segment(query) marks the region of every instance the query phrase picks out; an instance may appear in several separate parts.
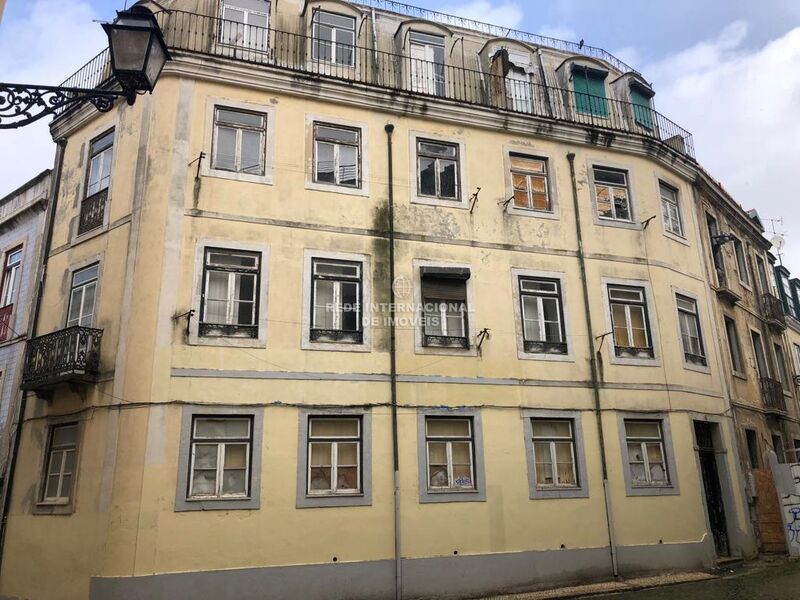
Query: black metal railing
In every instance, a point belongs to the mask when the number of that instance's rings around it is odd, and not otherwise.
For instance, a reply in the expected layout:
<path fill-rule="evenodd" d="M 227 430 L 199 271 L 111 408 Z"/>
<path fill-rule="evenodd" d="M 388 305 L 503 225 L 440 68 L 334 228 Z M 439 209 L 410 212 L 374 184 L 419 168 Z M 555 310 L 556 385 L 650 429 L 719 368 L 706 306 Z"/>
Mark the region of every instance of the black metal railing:
<path fill-rule="evenodd" d="M 783 304 L 780 299 L 769 293 L 762 293 L 760 300 L 760 306 L 764 319 L 781 327 L 786 328 L 786 321 Z"/>
<path fill-rule="evenodd" d="M 64 87 L 88 89 L 101 88 L 110 82 L 113 76 L 111 65 L 109 48 L 105 48 L 60 84 L 60 87 Z M 56 115 L 64 113 L 73 108 L 77 105 L 68 105 L 57 110 Z"/>
<path fill-rule="evenodd" d="M 786 412 L 786 407 L 782 383 L 774 379 L 766 377 L 760 377 L 760 383 L 761 393 L 764 406 L 767 410 Z"/>
<path fill-rule="evenodd" d="M 356 4 L 403 15 L 479 32 L 497 38 L 509 38 L 528 43 L 534 46 L 543 46 L 568 52 L 600 59 L 610 64 L 622 72 L 638 72 L 630 66 L 603 49 L 585 44 L 581 42 L 572 42 L 546 36 L 521 31 L 419 7 L 409 5 L 391 0 L 353 0 Z"/>
<path fill-rule="evenodd" d="M 455 348 L 470 349 L 470 343 L 468 337 L 456 336 L 448 336 L 423 334 L 423 346 L 427 347 L 444 348 Z"/>
<path fill-rule="evenodd" d="M 224 324 L 205 322 L 199 322 L 198 334 L 202 337 L 217 337 L 240 338 L 247 338 L 254 339 L 258 338 L 258 325 L 228 324 Z"/>
<path fill-rule="evenodd" d="M 653 347 L 634 347 L 616 346 L 615 344 L 615 356 L 622 358 L 640 358 L 649 359 L 654 358 L 654 351 Z"/>
<path fill-rule="evenodd" d="M 595 96 L 553 86 L 515 80 L 483 72 L 478 64 L 444 64 L 416 59 L 363 46 L 336 44 L 305 35 L 233 22 L 206 15 L 182 11 L 161 11 L 157 17 L 170 50 L 214 56 L 301 73 L 314 78 L 324 78 L 378 87 L 415 96 L 437 98 L 603 129 L 636 134 L 655 141 L 683 155 L 694 158 L 694 148 L 691 134 L 652 108 L 610 98 Z M 107 53 L 101 53 L 70 78 L 68 82 L 106 82 L 110 76 Z M 627 72 L 627 65 L 621 64 L 617 67 Z"/>
<path fill-rule="evenodd" d="M 95 378 L 99 371 L 100 347 L 103 330 L 77 326 L 73 326 L 56 332 L 38 337 L 29 341 L 27 346 L 21 388 L 26 389 L 37 389 L 63 382 L 76 381 L 89 381 Z"/>
<path fill-rule="evenodd" d="M 81 203 L 78 226 L 78 235 L 86 233 L 102 226 L 104 222 L 105 210 L 108 194 L 108 189 L 104 189 L 84 199 Z"/>
<path fill-rule="evenodd" d="M 315 342 L 340 343 L 360 344 L 363 343 L 363 332 L 359 331 L 353 331 L 330 329 L 311 328 L 310 333 L 310 341 Z"/>
<path fill-rule="evenodd" d="M 558 342 L 540 341 L 524 340 L 523 344 L 525 353 L 551 354 L 562 355 L 567 354 L 568 350 L 567 342 Z"/>
<path fill-rule="evenodd" d="M 708 366 L 707 365 L 707 358 L 702 355 L 685 352 L 684 355 L 685 361 L 688 363 L 704 367 Z"/>

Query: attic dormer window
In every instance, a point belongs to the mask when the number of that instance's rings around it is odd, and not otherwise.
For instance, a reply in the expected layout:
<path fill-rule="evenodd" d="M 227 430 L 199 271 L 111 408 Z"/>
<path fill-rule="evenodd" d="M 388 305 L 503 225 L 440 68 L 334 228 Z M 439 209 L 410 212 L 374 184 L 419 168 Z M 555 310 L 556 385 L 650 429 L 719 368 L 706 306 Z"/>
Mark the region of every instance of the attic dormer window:
<path fill-rule="evenodd" d="M 530 76 L 529 72 L 531 67 L 530 60 L 530 56 L 519 52 L 508 51 L 509 70 L 506 79 L 506 84 L 508 103 L 508 108 L 518 112 L 531 113 L 533 106 L 533 96 Z"/>
<path fill-rule="evenodd" d="M 639 125 L 648 129 L 653 129 L 654 125 L 654 119 L 651 99 L 653 95 L 651 91 L 640 85 L 632 84 L 629 91 L 635 122 Z"/>
<path fill-rule="evenodd" d="M 270 2 L 265 0 L 222 0 L 222 21 L 220 35 L 220 43 L 261 51 L 267 51 L 270 6 Z"/>
<path fill-rule="evenodd" d="M 601 117 L 609 117 L 608 101 L 606 95 L 605 82 L 607 72 L 578 65 L 573 65 L 571 75 L 575 97 L 575 108 L 578 113 Z"/>
<path fill-rule="evenodd" d="M 312 29 L 312 60 L 347 66 L 355 66 L 355 33 L 356 21 L 354 17 L 339 14 L 325 11 L 318 10 L 313 14 Z"/>
<path fill-rule="evenodd" d="M 409 36 L 410 74 L 412 91 L 420 93 L 438 96 L 445 96 L 445 37 L 416 31 L 410 31 Z"/>

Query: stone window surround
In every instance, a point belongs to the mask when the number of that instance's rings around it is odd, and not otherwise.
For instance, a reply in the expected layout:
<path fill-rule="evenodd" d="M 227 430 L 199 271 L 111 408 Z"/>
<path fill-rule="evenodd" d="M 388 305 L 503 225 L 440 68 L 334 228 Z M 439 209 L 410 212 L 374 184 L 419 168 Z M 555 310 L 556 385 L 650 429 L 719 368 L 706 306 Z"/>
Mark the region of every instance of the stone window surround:
<path fill-rule="evenodd" d="M 591 198 L 592 219 L 594 224 L 598 226 L 614 227 L 633 230 L 641 230 L 643 226 L 638 220 L 640 211 L 637 203 L 635 186 L 632 175 L 634 171 L 629 164 L 617 163 L 598 156 L 598 158 L 587 158 L 587 177 L 589 184 L 589 191 Z M 594 167 L 601 168 L 608 168 L 625 172 L 627 181 L 629 209 L 631 214 L 631 221 L 621 221 L 610 219 L 601 219 L 598 214 L 594 174 Z"/>
<path fill-rule="evenodd" d="M 44 420 L 45 434 L 39 465 L 38 478 L 34 498 L 31 503 L 31 515 L 71 515 L 75 510 L 76 498 L 81 470 L 80 463 L 84 433 L 84 420 L 72 415 L 65 415 L 61 416 L 55 415 Z M 48 464 L 51 432 L 54 426 L 77 424 L 77 432 L 75 466 L 73 477 L 71 494 L 68 502 L 51 502 L 42 500 Z"/>
<path fill-rule="evenodd" d="M 669 412 L 631 412 L 617 411 L 617 420 L 621 458 L 626 491 L 626 496 L 661 496 L 680 495 L 680 491 L 669 418 Z M 633 487 L 631 481 L 625 424 L 625 420 L 647 420 L 660 422 L 663 446 L 669 478 L 669 485 L 665 486 Z"/>
<path fill-rule="evenodd" d="M 63 314 L 61 322 L 65 328 L 69 317 L 69 307 L 71 298 L 72 284 L 72 280 L 75 273 L 86 268 L 96 264 L 98 265 L 97 281 L 95 290 L 94 307 L 93 327 L 97 328 L 99 308 L 104 267 L 103 254 L 98 254 L 77 262 L 71 263 L 68 267 L 66 271 L 67 278 L 63 285 L 65 301 L 62 308 Z"/>
<path fill-rule="evenodd" d="M 303 282 L 302 287 L 303 293 L 302 316 L 301 320 L 302 334 L 301 349 L 309 350 L 364 352 L 371 352 L 372 328 L 370 324 L 371 289 L 372 277 L 371 257 L 365 254 L 327 251 L 310 249 L 304 249 L 304 255 Z M 361 344 L 354 344 L 335 342 L 316 342 L 310 340 L 311 318 L 311 301 L 312 265 L 313 259 L 326 259 L 344 261 L 357 262 L 361 264 L 361 296 L 362 310 L 361 314 L 363 339 Z"/>
<path fill-rule="evenodd" d="M 112 124 L 106 123 L 93 129 L 87 136 L 85 141 L 80 150 L 80 163 L 81 175 L 75 207 L 75 217 L 71 226 L 70 245 L 75 245 L 79 243 L 108 231 L 109 227 L 110 205 L 113 195 L 113 190 L 118 157 L 118 123 L 116 119 Z M 104 209 L 103 222 L 102 226 L 78 235 L 81 206 L 87 192 L 89 173 L 89 164 L 92 142 L 113 130 L 111 176 L 107 190 L 107 195 Z"/>
<path fill-rule="evenodd" d="M 528 409 L 522 409 L 521 414 L 525 439 L 525 443 L 529 489 L 529 496 L 531 500 L 544 499 L 589 498 L 588 472 L 586 465 L 581 412 L 576 410 Z M 536 475 L 533 448 L 533 435 L 531 419 L 551 419 L 572 420 L 574 446 L 575 466 L 579 485 L 575 488 L 569 489 L 562 488 L 544 489 L 539 489 L 536 484 Z"/>
<path fill-rule="evenodd" d="M 370 178 L 369 129 L 367 122 L 349 120 L 331 115 L 325 115 L 317 113 L 309 113 L 305 118 L 306 142 L 305 146 L 306 150 L 305 189 L 354 196 L 370 197 Z M 359 130 L 359 179 L 360 187 L 354 187 L 314 181 L 315 142 L 314 129 L 314 123 L 338 126 L 345 128 Z"/>
<path fill-rule="evenodd" d="M 602 277 L 601 282 L 603 301 L 603 308 L 606 326 L 605 331 L 612 332 L 609 336 L 607 347 L 608 356 L 610 364 L 620 365 L 643 366 L 657 367 L 661 365 L 658 327 L 653 325 L 658 323 L 655 307 L 655 301 L 650 281 L 644 280 L 621 278 Z M 640 287 L 644 289 L 646 301 L 649 332 L 653 349 L 653 358 L 629 358 L 616 356 L 614 348 L 612 317 L 608 292 L 608 285 L 618 285 Z"/>
<path fill-rule="evenodd" d="M 311 408 L 299 410 L 298 433 L 297 478 L 296 508 L 340 507 L 353 506 L 372 506 L 372 441 L 371 410 L 367 408 L 330 407 L 317 409 Z M 356 416 L 361 418 L 361 493 L 345 495 L 315 496 L 307 494 L 308 450 L 308 425 L 310 417 L 329 417 L 332 416 Z"/>
<path fill-rule="evenodd" d="M 566 288 L 566 272 L 532 270 L 519 268 L 512 268 L 512 293 L 516 334 L 517 355 L 519 360 L 537 360 L 559 362 L 575 362 L 574 343 L 571 333 L 571 327 Z M 555 354 L 526 352 L 524 348 L 524 335 L 522 321 L 522 312 L 519 285 L 519 281 L 521 277 L 528 278 L 543 278 L 559 280 L 562 314 L 561 316 L 567 343 L 567 353 L 563 355 Z"/>
<path fill-rule="evenodd" d="M 175 502 L 175 512 L 218 510 L 256 510 L 260 508 L 261 486 L 261 460 L 263 441 L 263 407 L 227 405 L 223 406 L 217 405 L 210 406 L 195 404 L 184 406 L 182 410 Z M 215 499 L 188 499 L 189 464 L 191 453 L 192 424 L 195 416 L 235 417 L 252 416 L 252 432 L 249 492 L 249 498 Z"/>
<path fill-rule="evenodd" d="M 704 324 L 706 315 L 702 307 L 706 306 L 701 303 L 699 294 L 680 288 L 671 286 L 671 290 L 673 298 L 674 316 L 676 323 L 676 332 L 678 343 L 682 355 L 682 364 L 684 369 L 706 374 L 710 374 L 711 370 L 710 344 L 705 332 Z M 686 349 L 683 346 L 683 340 L 680 325 L 680 320 L 677 302 L 677 295 L 684 296 L 694 301 L 696 307 L 700 337 L 707 364 L 705 367 L 701 365 L 696 364 L 686 361 L 685 356 Z"/>
<path fill-rule="evenodd" d="M 195 317 L 191 319 L 189 326 L 188 345 L 262 348 L 266 347 L 267 337 L 267 324 L 269 277 L 269 265 L 270 249 L 268 245 L 235 242 L 203 238 L 196 241 L 193 272 L 193 283 L 191 307 L 196 310 Z M 217 248 L 236 251 L 260 252 L 258 306 L 258 338 L 240 338 L 220 336 L 199 336 L 199 329 L 202 291 L 204 283 L 203 279 L 205 255 L 206 248 Z"/>
<path fill-rule="evenodd" d="M 658 213 L 660 217 L 661 227 L 663 235 L 672 240 L 687 246 L 691 246 L 688 237 L 689 224 L 688 220 L 690 216 L 684 209 L 683 194 L 680 185 L 678 181 L 662 174 L 656 173 L 655 178 L 656 192 L 658 200 Z M 666 229 L 663 217 L 663 209 L 660 190 L 662 184 L 674 190 L 676 194 L 679 216 L 683 232 L 683 236 L 678 235 Z"/>
<path fill-rule="evenodd" d="M 200 176 L 271 185 L 273 181 L 273 175 L 275 159 L 275 132 L 276 110 L 274 105 L 219 97 L 208 97 L 206 101 L 205 128 L 203 142 L 203 148 L 206 155 L 201 161 L 200 170 Z M 234 172 L 220 169 L 214 169 L 212 165 L 213 157 L 215 112 L 218 107 L 265 114 L 267 120 L 265 135 L 266 136 L 264 154 L 264 174 L 260 175 Z"/>
<path fill-rule="evenodd" d="M 409 160 L 410 164 L 409 179 L 409 198 L 411 204 L 447 207 L 457 209 L 470 209 L 469 199 L 471 194 L 468 181 L 466 146 L 464 139 L 453 135 L 445 135 L 417 130 L 409 130 Z M 450 144 L 458 146 L 458 198 L 453 200 L 449 200 L 419 195 L 419 188 L 417 145 L 419 139 Z"/>
<path fill-rule="evenodd" d="M 466 502 L 486 502 L 486 483 L 483 453 L 483 445 L 481 411 L 477 408 L 417 408 L 418 450 L 419 500 L 420 504 L 433 503 Z M 433 492 L 428 490 L 428 474 L 426 432 L 426 418 L 431 416 L 442 417 L 470 417 L 472 421 L 472 441 L 473 445 L 474 473 L 477 483 L 477 488 L 473 491 L 452 491 Z"/>

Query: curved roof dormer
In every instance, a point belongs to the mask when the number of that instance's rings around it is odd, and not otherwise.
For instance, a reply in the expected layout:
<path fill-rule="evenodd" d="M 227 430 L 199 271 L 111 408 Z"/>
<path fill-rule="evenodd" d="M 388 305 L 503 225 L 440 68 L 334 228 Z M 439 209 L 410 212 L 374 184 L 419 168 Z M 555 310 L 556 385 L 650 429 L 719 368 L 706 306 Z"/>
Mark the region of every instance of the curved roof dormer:
<path fill-rule="evenodd" d="M 500 48 L 508 51 L 509 55 L 509 61 L 517 67 L 523 70 L 530 70 L 534 63 L 534 58 L 537 51 L 537 47 L 515 39 L 498 37 L 487 40 L 478 52 L 481 62 L 486 69 L 490 66 Z"/>
<path fill-rule="evenodd" d="M 354 17 L 361 21 L 367 14 L 358 8 L 352 3 L 341 0 L 305 0 L 303 7 L 301 10 L 301 16 L 305 16 L 309 10 L 309 8 L 313 9 L 318 8 L 324 9 Z"/>
<path fill-rule="evenodd" d="M 632 88 L 645 98 L 652 98 L 655 94 L 655 92 L 650 84 L 638 72 L 629 71 L 608 82 L 614 89 L 625 93 L 617 95 L 622 97 L 629 96 Z"/>
<path fill-rule="evenodd" d="M 394 44 L 397 51 L 402 54 L 407 48 L 408 36 L 411 31 L 434 36 L 443 37 L 445 41 L 445 46 L 454 36 L 454 32 L 449 28 L 442 24 L 422 19 L 409 19 L 400 23 L 394 35 Z"/>
<path fill-rule="evenodd" d="M 612 68 L 605 62 L 599 59 L 579 55 L 576 55 L 565 58 L 555 69 L 555 75 L 561 87 L 565 88 L 569 88 L 572 80 L 572 73 L 578 71 L 590 74 L 590 75 L 607 82 L 608 77 L 612 72 Z"/>

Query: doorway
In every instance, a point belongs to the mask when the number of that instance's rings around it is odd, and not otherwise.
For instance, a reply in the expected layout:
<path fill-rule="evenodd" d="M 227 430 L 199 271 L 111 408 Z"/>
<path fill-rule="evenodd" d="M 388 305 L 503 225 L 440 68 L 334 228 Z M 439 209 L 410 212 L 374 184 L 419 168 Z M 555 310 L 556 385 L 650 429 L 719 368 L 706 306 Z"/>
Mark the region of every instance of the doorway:
<path fill-rule="evenodd" d="M 704 496 L 709 522 L 715 545 L 717 556 L 730 556 L 730 550 L 724 504 L 721 487 L 714 441 L 716 424 L 705 422 L 695 421 L 694 424 L 701 475 L 703 483 Z"/>

